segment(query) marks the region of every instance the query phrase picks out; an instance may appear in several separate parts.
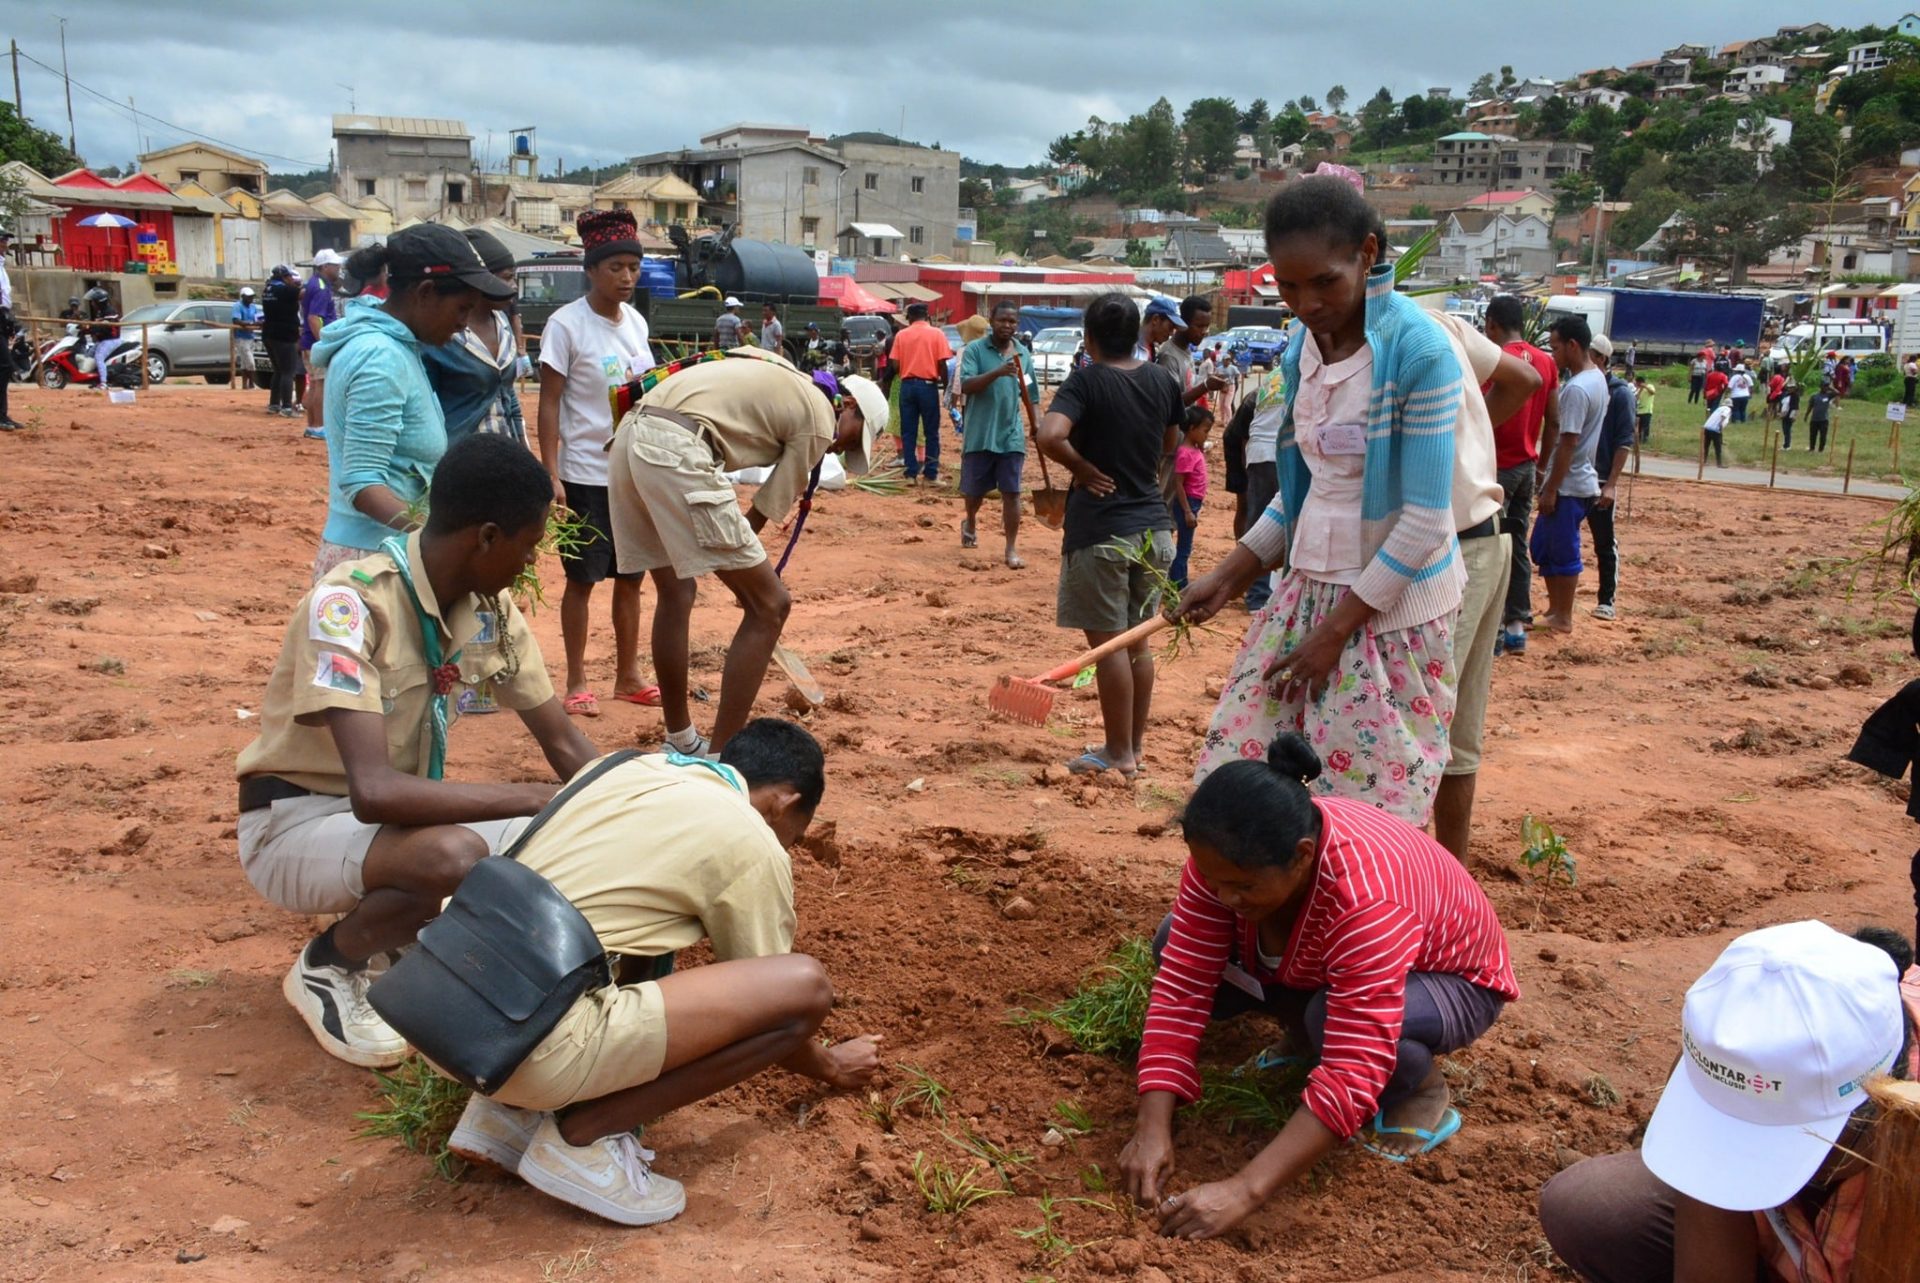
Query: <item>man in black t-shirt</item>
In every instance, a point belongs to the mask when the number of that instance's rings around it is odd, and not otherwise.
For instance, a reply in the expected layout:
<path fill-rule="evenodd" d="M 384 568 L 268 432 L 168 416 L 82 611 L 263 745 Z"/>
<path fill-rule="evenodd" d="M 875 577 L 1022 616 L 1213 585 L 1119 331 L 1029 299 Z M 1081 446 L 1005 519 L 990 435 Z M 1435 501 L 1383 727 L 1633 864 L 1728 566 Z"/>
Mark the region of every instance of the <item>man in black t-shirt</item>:
<path fill-rule="evenodd" d="M 262 337 L 267 347 L 271 370 L 269 413 L 298 418 L 296 381 L 303 371 L 299 347 L 300 321 L 299 314 L 300 286 L 290 267 L 279 265 L 273 269 L 262 300 L 263 320 Z"/>
<path fill-rule="evenodd" d="M 1069 469 L 1074 480 L 1067 502 L 1056 617 L 1059 626 L 1084 630 L 1089 646 L 1097 646 L 1145 620 L 1159 605 L 1158 585 L 1173 557 L 1172 516 L 1160 489 L 1161 464 L 1175 452 L 1184 415 L 1183 392 L 1168 371 L 1132 357 L 1139 330 L 1139 311 L 1128 297 L 1114 292 L 1094 300 L 1085 313 L 1085 341 L 1094 363 L 1071 374 L 1056 394 L 1038 432 L 1040 450 Z M 1099 662 L 1095 669 L 1106 742 L 1067 763 L 1077 775 L 1115 768 L 1130 777 L 1138 771 L 1155 675 L 1150 643 L 1142 641 Z"/>

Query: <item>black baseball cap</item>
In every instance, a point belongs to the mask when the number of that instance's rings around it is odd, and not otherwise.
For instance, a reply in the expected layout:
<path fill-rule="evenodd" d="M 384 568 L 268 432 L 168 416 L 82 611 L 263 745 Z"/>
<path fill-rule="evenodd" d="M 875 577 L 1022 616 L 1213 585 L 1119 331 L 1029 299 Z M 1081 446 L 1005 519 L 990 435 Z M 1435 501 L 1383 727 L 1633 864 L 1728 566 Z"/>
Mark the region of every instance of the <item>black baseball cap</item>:
<path fill-rule="evenodd" d="M 444 225 L 433 223 L 420 223 L 394 233 L 386 243 L 389 276 L 397 280 L 420 279 L 451 279 L 472 287 L 489 299 L 503 300 L 514 296 L 515 287 L 503 281 L 488 269 L 480 254 L 462 233 Z"/>

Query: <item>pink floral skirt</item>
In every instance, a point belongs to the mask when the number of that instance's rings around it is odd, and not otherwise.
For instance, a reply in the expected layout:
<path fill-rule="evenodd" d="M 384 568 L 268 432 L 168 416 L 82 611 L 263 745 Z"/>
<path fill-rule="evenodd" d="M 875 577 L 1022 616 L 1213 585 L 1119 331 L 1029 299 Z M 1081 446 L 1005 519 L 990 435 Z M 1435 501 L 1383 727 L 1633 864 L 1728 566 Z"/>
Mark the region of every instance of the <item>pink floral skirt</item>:
<path fill-rule="evenodd" d="M 1381 633 L 1367 626 L 1351 636 L 1323 694 L 1314 700 L 1297 684 L 1281 697 L 1261 675 L 1270 660 L 1295 648 L 1339 603 L 1351 588 L 1287 572 L 1266 608 L 1256 614 L 1231 670 L 1207 733 L 1195 776 L 1196 785 L 1221 764 L 1240 758 L 1263 760 L 1273 737 L 1289 729 L 1303 733 L 1320 757 L 1324 768 L 1311 790 L 1363 800 L 1418 827 L 1428 823 L 1437 786 L 1450 756 L 1449 726 L 1455 709 L 1457 680 L 1451 641 L 1457 611 L 1412 628 Z"/>

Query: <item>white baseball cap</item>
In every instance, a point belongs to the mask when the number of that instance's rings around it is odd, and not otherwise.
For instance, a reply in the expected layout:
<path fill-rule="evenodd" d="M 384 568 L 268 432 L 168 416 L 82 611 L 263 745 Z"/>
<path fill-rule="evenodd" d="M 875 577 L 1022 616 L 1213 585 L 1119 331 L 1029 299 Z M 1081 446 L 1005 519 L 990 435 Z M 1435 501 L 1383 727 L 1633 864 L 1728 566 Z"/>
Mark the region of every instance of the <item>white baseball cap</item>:
<path fill-rule="evenodd" d="M 1613 347 L 1611 341 L 1605 334 L 1597 333 L 1591 335 L 1590 350 L 1604 358 L 1611 358 L 1613 351 Z"/>
<path fill-rule="evenodd" d="M 1684 1051 L 1648 1124 L 1641 1155 L 1650 1171 L 1673 1188 L 1705 1204 L 1730 1211 L 1760 1211 L 1780 1206 L 1810 1182 L 1855 1110 L 1866 1101 L 1865 1082 L 1891 1067 L 1904 1041 L 1905 1025 L 1895 964 L 1887 953 L 1814 920 L 1756 930 L 1733 940 L 1687 994 L 1682 1017 Z"/>
<path fill-rule="evenodd" d="M 322 248 L 314 254 L 313 263 L 316 268 L 321 267 L 339 265 L 344 265 L 347 259 L 331 248 Z"/>
<path fill-rule="evenodd" d="M 871 379 L 857 375 L 850 375 L 840 380 L 841 388 L 852 396 L 862 413 L 863 427 L 860 445 L 844 452 L 844 466 L 850 475 L 863 475 L 871 471 L 871 457 L 875 438 L 889 425 L 891 414 L 889 399 Z"/>
<path fill-rule="evenodd" d="M 729 295 L 724 300 L 723 306 L 727 308 L 738 307 L 742 305 L 740 300 L 736 297 Z"/>

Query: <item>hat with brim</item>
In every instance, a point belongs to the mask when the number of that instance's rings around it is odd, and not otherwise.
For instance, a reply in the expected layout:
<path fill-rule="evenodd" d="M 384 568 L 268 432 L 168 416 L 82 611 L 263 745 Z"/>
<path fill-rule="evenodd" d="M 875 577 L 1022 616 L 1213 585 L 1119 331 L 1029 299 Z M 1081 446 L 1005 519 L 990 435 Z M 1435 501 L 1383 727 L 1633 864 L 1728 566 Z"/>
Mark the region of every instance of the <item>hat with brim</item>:
<path fill-rule="evenodd" d="M 1641 1154 L 1648 1169 L 1663 1182 L 1694 1200 L 1728 1211 L 1759 1211 L 1782 1206 L 1810 1182 L 1850 1119 L 1848 1112 L 1821 1119 L 1768 1126 L 1735 1119 L 1710 1104 L 1693 1081 L 1691 1061 L 1684 1054 L 1672 1073 L 1646 1129 Z"/>
<path fill-rule="evenodd" d="M 860 409 L 864 421 L 859 445 L 846 450 L 843 455 L 845 470 L 852 475 L 863 475 L 871 471 L 873 445 L 879 433 L 888 425 L 891 415 L 889 399 L 873 380 L 857 375 L 849 375 L 840 380 L 843 392 L 851 395 Z"/>
<path fill-rule="evenodd" d="M 433 223 L 420 223 L 393 233 L 386 245 L 390 281 L 401 284 L 416 280 L 451 280 L 473 288 L 487 298 L 497 301 L 513 297 L 516 289 L 489 270 L 477 251 L 462 233 L 444 225 Z"/>
<path fill-rule="evenodd" d="M 1178 308 L 1171 300 L 1161 297 L 1156 297 L 1150 301 L 1145 310 L 1144 317 L 1149 318 L 1157 316 L 1162 317 L 1176 324 L 1180 324 L 1181 320 Z"/>

